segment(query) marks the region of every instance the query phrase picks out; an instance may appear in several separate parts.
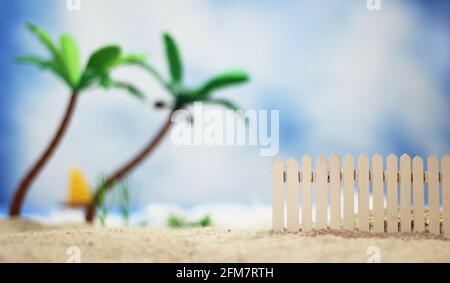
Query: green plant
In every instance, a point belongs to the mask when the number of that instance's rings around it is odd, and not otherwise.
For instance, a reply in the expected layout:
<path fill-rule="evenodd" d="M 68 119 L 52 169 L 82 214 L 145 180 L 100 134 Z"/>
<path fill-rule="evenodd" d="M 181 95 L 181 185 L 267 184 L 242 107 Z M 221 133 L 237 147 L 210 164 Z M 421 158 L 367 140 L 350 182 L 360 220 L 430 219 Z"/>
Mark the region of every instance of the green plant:
<path fill-rule="evenodd" d="M 176 228 L 180 228 L 185 226 L 186 224 L 186 220 L 180 216 L 178 215 L 172 214 L 168 216 L 167 220 L 167 224 L 169 227 Z"/>
<path fill-rule="evenodd" d="M 117 206 L 124 222 L 125 226 L 129 226 L 131 202 L 131 197 L 129 181 L 126 179 L 118 183 L 113 186 L 118 189 L 113 190 L 112 201 L 109 205 L 115 207 Z M 106 219 L 109 214 L 110 209 L 106 202 L 107 190 L 99 190 L 102 192 L 99 196 L 98 209 L 99 211 L 97 217 L 101 225 L 105 227 Z M 106 175 L 101 175 L 98 182 L 98 189 L 105 183 L 105 179 Z"/>
<path fill-rule="evenodd" d="M 167 225 L 172 228 L 185 228 L 192 227 L 190 228 L 199 227 L 207 227 L 212 225 L 212 221 L 209 215 L 207 215 L 195 221 L 187 221 L 186 219 L 179 215 L 175 214 L 170 214 L 167 219 Z"/>
<path fill-rule="evenodd" d="M 212 225 L 212 220 L 209 215 L 207 215 L 205 216 L 196 222 L 191 223 L 191 226 L 198 227 L 207 227 Z"/>
<path fill-rule="evenodd" d="M 116 190 L 118 194 L 116 198 L 117 198 L 117 202 L 119 206 L 120 212 L 126 226 L 129 226 L 130 210 L 131 203 L 130 200 L 130 189 L 128 180 L 125 179 L 124 181 L 119 184 L 119 188 Z"/>
<path fill-rule="evenodd" d="M 163 38 L 165 46 L 170 79 L 166 80 L 153 66 L 146 62 L 142 61 L 137 64 L 149 72 L 167 91 L 171 96 L 172 99 L 170 103 L 159 101 L 154 106 L 158 108 L 167 107 L 171 110 L 165 122 L 154 137 L 147 145 L 122 166 L 112 173 L 106 181 L 102 189 L 107 190 L 111 188 L 114 183 L 128 175 L 134 169 L 147 157 L 151 154 L 169 130 L 173 124 L 171 119 L 174 112 L 190 105 L 195 102 L 201 102 L 221 105 L 233 110 L 238 110 L 239 108 L 234 102 L 226 99 L 212 97 L 212 93 L 220 89 L 246 82 L 249 80 L 248 74 L 244 71 L 237 70 L 225 72 L 215 76 L 198 86 L 194 87 L 185 86 L 183 79 L 183 66 L 179 50 L 175 41 L 168 33 L 164 33 Z M 99 191 L 98 190 L 86 212 L 86 221 L 91 222 L 94 217 L 97 204 Z"/>
<path fill-rule="evenodd" d="M 106 192 L 103 190 L 101 194 L 99 196 L 99 211 L 98 216 L 97 216 L 102 227 L 106 225 L 106 219 L 109 213 L 109 210 L 106 203 Z M 104 175 L 100 175 L 99 179 L 98 184 L 103 184 L 106 176 Z"/>
<path fill-rule="evenodd" d="M 66 84 L 71 93 L 69 102 L 64 115 L 55 134 L 49 142 L 45 150 L 21 180 L 15 191 L 10 207 L 9 214 L 11 217 L 20 215 L 24 199 L 32 183 L 46 164 L 55 151 L 62 139 L 73 115 L 74 110 L 80 94 L 90 88 L 99 86 L 106 89 L 115 88 L 123 89 L 134 96 L 143 99 L 144 95 L 134 86 L 131 83 L 113 80 L 109 73 L 114 69 L 120 66 L 130 64 L 140 64 L 144 62 L 144 56 L 137 54 L 122 55 L 120 46 L 116 45 L 110 45 L 102 47 L 92 53 L 84 67 L 82 66 L 78 47 L 74 39 L 69 34 L 63 34 L 60 38 L 60 43 L 58 46 L 45 30 L 33 24 L 28 24 L 27 27 L 39 40 L 46 48 L 50 54 L 50 58 L 45 58 L 32 55 L 18 57 L 16 60 L 19 63 L 31 64 L 52 72 Z"/>
<path fill-rule="evenodd" d="M 99 197 L 99 209 L 98 218 L 101 225 L 101 226 L 105 226 L 106 224 L 106 219 L 109 213 L 109 210 L 106 204 L 105 195 L 105 191 L 103 191 Z"/>

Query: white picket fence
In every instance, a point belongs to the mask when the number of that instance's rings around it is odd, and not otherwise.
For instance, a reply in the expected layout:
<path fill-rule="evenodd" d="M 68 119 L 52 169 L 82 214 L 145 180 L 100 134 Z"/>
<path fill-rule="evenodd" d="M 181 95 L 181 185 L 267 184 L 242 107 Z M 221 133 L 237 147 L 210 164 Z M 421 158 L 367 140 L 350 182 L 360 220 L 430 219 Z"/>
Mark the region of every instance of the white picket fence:
<path fill-rule="evenodd" d="M 302 158 L 300 169 L 296 159 L 289 159 L 285 167 L 281 159 L 274 159 L 272 166 L 272 226 L 274 231 L 285 231 L 285 224 L 288 232 L 309 231 L 313 229 L 326 229 L 382 233 L 409 232 L 422 232 L 427 231 L 434 234 L 441 234 L 450 239 L 450 159 L 447 154 L 441 158 L 441 167 L 439 171 L 439 159 L 435 156 L 430 156 L 427 160 L 427 168 L 425 172 L 423 158 L 416 156 L 413 160 L 406 154 L 402 155 L 399 163 L 397 156 L 390 154 L 386 160 L 386 171 L 384 168 L 382 156 L 376 154 L 371 159 L 366 155 L 359 155 L 358 160 L 358 168 L 355 167 L 355 159 L 349 154 L 343 158 L 342 166 L 338 155 L 333 155 L 328 159 L 321 155 L 316 161 L 315 172 L 312 166 L 312 158 L 307 155 Z M 428 188 L 428 218 L 425 214 L 425 184 Z M 315 222 L 313 218 L 312 196 L 315 191 Z M 355 208 L 355 194 L 357 199 Z"/>

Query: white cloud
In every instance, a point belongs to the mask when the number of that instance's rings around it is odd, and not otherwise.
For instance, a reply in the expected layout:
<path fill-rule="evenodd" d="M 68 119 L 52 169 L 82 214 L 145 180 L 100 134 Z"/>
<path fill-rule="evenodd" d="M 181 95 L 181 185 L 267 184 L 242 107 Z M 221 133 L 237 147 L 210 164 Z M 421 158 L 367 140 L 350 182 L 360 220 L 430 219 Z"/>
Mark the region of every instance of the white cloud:
<path fill-rule="evenodd" d="M 392 132 L 386 133 L 388 127 L 399 127 L 393 131 L 406 132 L 409 140 L 418 147 L 421 152 L 429 153 L 443 153 L 449 147 L 442 130 L 448 127 L 448 117 L 445 97 L 432 73 L 422 67 L 423 61 L 414 52 L 414 46 L 407 45 L 419 40 L 417 16 L 406 6 L 389 3 L 382 12 L 366 12 L 354 13 L 348 20 L 353 23 L 331 46 L 329 51 L 317 62 L 322 68 L 326 83 L 324 88 L 309 98 L 311 120 L 314 124 L 313 133 L 309 134 L 311 146 L 334 151 L 346 150 L 371 153 L 388 150 Z"/>

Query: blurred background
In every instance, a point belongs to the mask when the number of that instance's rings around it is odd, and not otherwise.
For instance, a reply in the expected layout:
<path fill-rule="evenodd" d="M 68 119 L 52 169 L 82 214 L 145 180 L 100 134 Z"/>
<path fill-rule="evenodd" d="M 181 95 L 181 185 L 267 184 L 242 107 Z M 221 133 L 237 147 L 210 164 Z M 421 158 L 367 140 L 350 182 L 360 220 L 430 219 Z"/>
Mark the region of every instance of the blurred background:
<path fill-rule="evenodd" d="M 450 1 L 381 0 L 381 10 L 368 10 L 366 0 L 344 1 L 288 1 L 136 0 L 127 2 L 116 0 L 81 0 L 81 10 L 68 10 L 65 0 L 6 0 L 0 4 L 0 200 L 0 213 L 5 216 L 8 202 L 19 179 L 41 152 L 62 115 L 69 93 L 65 86 L 51 74 L 29 66 L 15 65 L 13 57 L 23 54 L 47 54 L 45 50 L 25 28 L 26 22 L 33 22 L 47 29 L 54 38 L 67 31 L 78 40 L 84 60 L 98 46 L 110 43 L 119 43 L 128 51 L 144 52 L 159 69 L 166 70 L 161 34 L 164 30 L 172 33 L 180 45 L 188 84 L 195 84 L 222 70 L 240 68 L 248 70 L 252 78 L 250 84 L 216 93 L 233 99 L 247 109 L 274 109 L 280 111 L 280 157 L 299 157 L 307 153 L 315 157 L 321 154 L 379 154 L 440 155 L 450 152 Z M 169 211 L 183 211 L 194 214 L 212 213 L 218 221 L 232 222 L 239 218 L 243 224 L 270 222 L 270 165 L 273 157 L 260 157 L 258 146 L 173 146 L 169 135 L 156 151 L 129 179 L 134 208 L 144 218 L 159 219 Z M 53 220 L 82 218 L 82 212 L 62 210 L 61 205 L 67 198 L 69 169 L 80 167 L 91 183 L 95 183 L 100 173 L 112 171 L 143 146 L 161 125 L 167 113 L 152 109 L 151 103 L 143 104 L 118 91 L 95 90 L 84 94 L 63 142 L 30 191 L 25 203 L 25 214 Z M 116 72 L 115 76 L 127 79 L 142 88 L 152 101 L 170 98 L 145 72 L 131 67 Z"/>

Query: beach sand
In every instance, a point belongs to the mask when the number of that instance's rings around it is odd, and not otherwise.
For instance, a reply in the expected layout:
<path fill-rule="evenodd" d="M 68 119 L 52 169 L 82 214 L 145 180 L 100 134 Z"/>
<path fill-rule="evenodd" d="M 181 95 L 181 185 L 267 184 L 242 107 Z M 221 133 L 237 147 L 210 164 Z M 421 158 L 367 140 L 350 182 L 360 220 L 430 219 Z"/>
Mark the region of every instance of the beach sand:
<path fill-rule="evenodd" d="M 450 241 L 426 233 L 406 235 L 401 234 L 378 236 L 369 233 L 321 232 L 289 234 L 279 234 L 266 230 L 237 230 L 220 227 L 185 229 L 155 228 L 102 228 L 85 225 L 46 225 L 24 220 L 0 220 L 0 262 L 67 262 L 70 256 L 66 254 L 68 247 L 75 246 L 79 248 L 81 262 L 365 262 L 371 257 L 367 253 L 368 248 L 374 246 L 379 248 L 381 262 L 450 262 Z"/>

